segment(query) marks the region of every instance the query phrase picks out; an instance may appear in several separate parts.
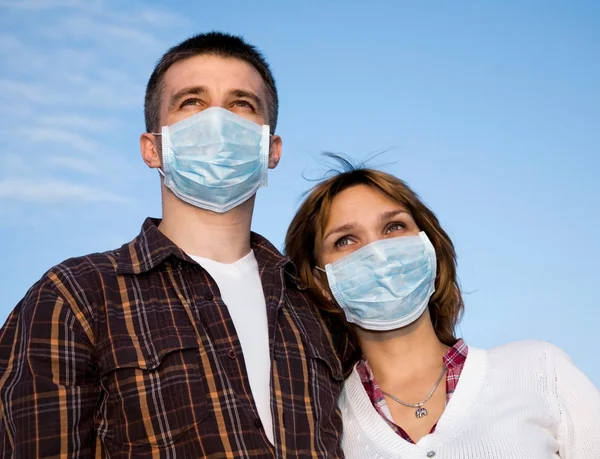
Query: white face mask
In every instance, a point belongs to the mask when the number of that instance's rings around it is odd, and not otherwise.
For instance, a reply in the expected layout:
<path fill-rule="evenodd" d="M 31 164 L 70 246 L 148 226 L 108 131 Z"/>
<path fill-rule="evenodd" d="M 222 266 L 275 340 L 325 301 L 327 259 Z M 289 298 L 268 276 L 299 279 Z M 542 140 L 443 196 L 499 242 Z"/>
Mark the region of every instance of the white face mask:
<path fill-rule="evenodd" d="M 347 321 L 369 330 L 382 331 L 397 329 L 411 324 L 423 314 L 435 289 L 436 263 L 435 249 L 423 231 L 419 235 L 384 239 L 373 242 L 325 267 L 330 289 L 338 304 L 344 311 Z"/>
<path fill-rule="evenodd" d="M 165 185 L 180 199 L 197 207 L 220 213 L 226 212 L 246 201 L 257 192 L 260 187 L 267 186 L 267 178 L 269 151 L 269 125 L 262 126 L 220 107 L 211 107 L 172 125 L 162 127 L 162 150 L 164 171 L 160 171 L 165 178 Z"/>

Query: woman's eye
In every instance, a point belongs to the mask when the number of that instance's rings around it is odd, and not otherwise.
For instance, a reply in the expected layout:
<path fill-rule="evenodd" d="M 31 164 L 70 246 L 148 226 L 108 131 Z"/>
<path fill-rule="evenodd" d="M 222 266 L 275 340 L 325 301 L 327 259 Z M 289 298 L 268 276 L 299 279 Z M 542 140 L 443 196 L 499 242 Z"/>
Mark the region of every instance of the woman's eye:
<path fill-rule="evenodd" d="M 334 244 L 336 248 L 345 247 L 343 246 L 349 245 L 351 241 L 350 240 L 348 237 L 343 237 L 339 239 Z"/>
<path fill-rule="evenodd" d="M 398 222 L 394 223 L 391 223 L 386 229 L 387 234 L 388 233 L 398 231 L 405 228 L 406 226 L 405 224 Z"/>

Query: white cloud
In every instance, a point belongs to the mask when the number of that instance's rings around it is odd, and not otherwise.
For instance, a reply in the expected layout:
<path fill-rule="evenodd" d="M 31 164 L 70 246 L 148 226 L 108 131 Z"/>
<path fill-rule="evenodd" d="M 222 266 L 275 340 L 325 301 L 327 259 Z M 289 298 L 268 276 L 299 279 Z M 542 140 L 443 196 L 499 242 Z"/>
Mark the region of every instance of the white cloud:
<path fill-rule="evenodd" d="M 45 104 L 52 104 L 58 101 L 54 94 L 44 91 L 40 84 L 36 83 L 28 83 L 1 78 L 0 81 L 0 87 L 2 88 L 2 92 L 0 92 L 0 97 L 4 99 L 19 100 L 27 102 L 31 102 Z M 9 107 L 5 107 L 2 111 L 8 111 Z"/>
<path fill-rule="evenodd" d="M 17 37 L 2 33 L 4 34 L 0 34 L 0 53 L 5 54 L 8 52 L 12 52 L 17 51 L 22 49 L 22 45 L 21 41 L 17 39 Z"/>
<path fill-rule="evenodd" d="M 141 48 L 136 52 L 144 52 L 148 47 L 150 52 L 155 51 L 157 46 L 160 50 L 164 44 L 149 31 L 144 30 L 138 25 L 134 24 L 129 20 L 119 17 L 113 17 L 105 14 L 91 15 L 83 13 L 65 15 L 59 18 L 51 25 L 42 25 L 38 30 L 44 37 L 56 40 L 76 40 L 91 43 L 101 48 L 105 48 L 119 44 L 113 51 L 117 55 L 126 52 L 137 45 Z"/>
<path fill-rule="evenodd" d="M 62 15 L 51 24 L 40 24 L 37 31 L 40 35 L 53 40 L 68 40 L 72 43 L 81 43 L 92 44 L 101 50 L 110 50 L 113 55 L 123 57 L 131 60 L 144 55 L 155 55 L 166 49 L 170 43 L 166 40 L 162 39 L 160 31 L 173 27 L 181 27 L 189 23 L 189 19 L 179 15 L 165 11 L 148 9 L 139 11 L 130 8 L 125 12 L 112 11 L 106 8 L 101 8 L 93 12 L 76 10 L 71 13 Z"/>
<path fill-rule="evenodd" d="M 15 9 L 30 10 L 44 10 L 68 7 L 89 7 L 93 5 L 99 5 L 101 2 L 89 0 L 0 0 L 0 7 Z"/>
<path fill-rule="evenodd" d="M 102 45 L 112 41 L 123 44 L 127 43 L 127 46 L 135 46 L 146 47 L 152 50 L 162 47 L 163 43 L 150 33 L 134 27 L 128 23 L 122 24 L 106 22 L 102 19 L 95 19 L 81 15 L 64 19 L 62 33 L 80 39 L 87 39 L 98 43 Z"/>
<path fill-rule="evenodd" d="M 29 180 L 39 180 L 48 177 L 49 167 L 56 171 L 63 171 L 67 170 L 85 174 L 99 174 L 110 171 L 111 167 L 104 167 L 101 161 L 95 158 L 91 159 L 73 155 L 49 155 L 42 164 L 33 164 L 32 158 L 24 154 L 21 155 L 13 153 L 0 153 L 0 170 L 1 174 L 0 179 L 11 179 L 17 177 Z M 113 173 L 116 168 L 112 168 Z"/>
<path fill-rule="evenodd" d="M 66 168 L 78 172 L 86 174 L 97 174 L 101 173 L 101 167 L 97 164 L 91 161 L 85 159 L 72 156 L 50 156 L 47 162 L 49 166 L 57 167 L 62 169 Z"/>
<path fill-rule="evenodd" d="M 30 141 L 38 143 L 56 143 L 65 145 L 76 152 L 93 153 L 97 153 L 101 150 L 101 146 L 96 142 L 87 138 L 84 136 L 67 130 L 56 128 L 51 128 L 37 127 L 36 129 L 30 130 L 23 130 L 22 135 L 30 135 Z"/>
<path fill-rule="evenodd" d="M 176 26 L 185 26 L 189 24 L 189 19 L 178 14 L 164 10 L 152 9 L 141 10 L 135 17 L 136 21 L 155 27 Z"/>
<path fill-rule="evenodd" d="M 30 164 L 27 159 L 22 156 L 13 153 L 3 152 L 0 155 L 0 171 L 13 175 L 20 175 L 27 174 L 29 169 L 28 163 Z M 0 137 L 2 134 L 0 132 Z"/>
<path fill-rule="evenodd" d="M 12 179 L 0 180 L 0 200 L 15 200 L 42 204 L 72 202 L 86 202 L 125 203 L 130 202 L 130 199 L 101 189 L 86 185 L 66 181 L 56 180 L 41 180 L 18 179 Z"/>
<path fill-rule="evenodd" d="M 144 93 L 144 86 L 126 80 L 124 76 L 116 73 L 108 74 L 101 72 L 93 79 L 83 75 L 65 74 L 56 74 L 54 79 L 58 81 L 27 82 L 12 80 L 4 78 L 0 79 L 1 92 L 0 98 L 10 103 L 21 103 L 26 102 L 61 108 L 68 106 L 79 109 L 92 108 L 109 109 L 116 111 L 141 107 Z M 0 111 L 9 111 L 9 106 Z"/>
<path fill-rule="evenodd" d="M 60 127 L 70 129 L 80 129 L 89 132 L 106 132 L 117 127 L 119 124 L 115 118 L 87 116 L 76 115 L 72 113 L 57 113 L 50 115 L 46 115 L 34 116 L 35 123 L 51 127 Z"/>
<path fill-rule="evenodd" d="M 0 0 L 0 15 L 4 24 L 0 35 L 0 60 L 11 63 L 0 70 L 0 134 L 3 150 L 0 154 L 0 198 L 4 207 L 13 201 L 23 203 L 16 208 L 26 213 L 24 203 L 51 205 L 67 202 L 124 202 L 124 189 L 136 190 L 131 184 L 142 177 L 145 170 L 140 164 L 136 138 L 125 141 L 124 136 L 143 128 L 143 102 L 145 86 L 152 65 L 171 43 L 166 37 L 190 23 L 186 17 L 136 1 L 125 3 L 113 0 Z"/>
<path fill-rule="evenodd" d="M 47 159 L 47 155 L 54 153 L 56 151 L 66 151 L 89 159 L 95 156 L 99 156 L 106 152 L 107 148 L 101 142 L 97 141 L 85 134 L 63 128 L 47 127 L 37 123 L 30 127 L 22 126 L 18 126 L 12 129 L 0 129 L 0 135 L 3 136 L 11 135 L 23 139 L 21 145 L 14 145 L 12 150 L 23 155 L 25 149 L 29 151 L 29 156 L 38 156 L 36 152 L 40 152 L 42 160 Z"/>

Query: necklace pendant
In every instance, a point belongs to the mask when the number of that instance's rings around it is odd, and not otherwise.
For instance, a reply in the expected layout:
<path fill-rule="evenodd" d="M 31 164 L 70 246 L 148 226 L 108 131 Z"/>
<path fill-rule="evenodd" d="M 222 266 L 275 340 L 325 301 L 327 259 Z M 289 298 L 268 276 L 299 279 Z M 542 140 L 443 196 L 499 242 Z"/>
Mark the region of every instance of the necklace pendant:
<path fill-rule="evenodd" d="M 418 407 L 415 412 L 416 419 L 417 418 L 422 418 L 428 415 L 428 410 L 423 407 Z"/>

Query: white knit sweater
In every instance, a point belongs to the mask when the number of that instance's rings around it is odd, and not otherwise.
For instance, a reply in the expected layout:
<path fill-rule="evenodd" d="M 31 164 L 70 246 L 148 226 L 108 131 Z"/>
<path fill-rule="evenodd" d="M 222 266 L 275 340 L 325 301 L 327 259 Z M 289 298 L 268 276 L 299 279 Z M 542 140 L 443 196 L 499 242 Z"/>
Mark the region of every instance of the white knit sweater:
<path fill-rule="evenodd" d="M 424 437 L 415 445 L 405 441 L 390 428 L 374 408 L 355 369 L 347 381 L 340 399 L 344 429 L 342 444 L 346 458 L 459 459 L 600 459 L 600 393 L 586 376 L 576 368 L 564 352 L 549 343 L 528 341 L 513 343 L 487 351 L 470 347 L 458 385 L 438 423 L 435 432 Z"/>

